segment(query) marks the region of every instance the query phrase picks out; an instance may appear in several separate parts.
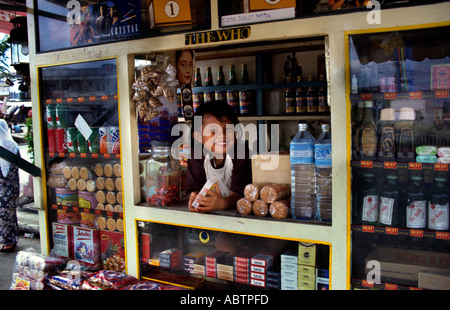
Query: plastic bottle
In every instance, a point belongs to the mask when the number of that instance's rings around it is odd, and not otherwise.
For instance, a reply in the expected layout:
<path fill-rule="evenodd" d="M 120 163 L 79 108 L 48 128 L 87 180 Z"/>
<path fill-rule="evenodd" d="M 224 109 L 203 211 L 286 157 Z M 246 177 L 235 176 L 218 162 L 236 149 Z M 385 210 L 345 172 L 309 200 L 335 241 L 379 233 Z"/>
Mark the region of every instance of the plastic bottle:
<path fill-rule="evenodd" d="M 428 230 L 444 231 L 448 231 L 450 223 L 449 222 L 449 194 L 448 190 L 445 186 L 446 180 L 443 178 L 438 177 L 435 184 L 430 193 L 429 201 L 428 206 Z"/>
<path fill-rule="evenodd" d="M 425 229 L 427 224 L 427 203 L 426 192 L 421 184 L 422 176 L 412 176 L 411 178 L 413 182 L 411 186 L 407 190 L 405 214 L 406 218 L 406 227 L 416 229 Z"/>
<path fill-rule="evenodd" d="M 290 146 L 291 180 L 291 213 L 294 219 L 313 219 L 316 214 L 316 184 L 314 153 L 314 149 L 315 139 L 309 131 L 307 125 L 301 122 L 298 126 L 299 130 L 291 141 Z"/>
<path fill-rule="evenodd" d="M 332 147 L 330 125 L 323 123 L 321 127 L 322 131 L 314 146 L 314 151 L 316 170 L 316 184 L 317 212 L 319 220 L 327 221 L 331 220 L 332 194 Z"/>
<path fill-rule="evenodd" d="M 383 187 L 379 195 L 379 205 L 380 203 L 379 212 L 379 221 L 380 225 L 393 227 L 397 227 L 401 226 L 399 212 L 399 204 L 400 194 L 396 175 L 387 175 L 387 183 Z"/>

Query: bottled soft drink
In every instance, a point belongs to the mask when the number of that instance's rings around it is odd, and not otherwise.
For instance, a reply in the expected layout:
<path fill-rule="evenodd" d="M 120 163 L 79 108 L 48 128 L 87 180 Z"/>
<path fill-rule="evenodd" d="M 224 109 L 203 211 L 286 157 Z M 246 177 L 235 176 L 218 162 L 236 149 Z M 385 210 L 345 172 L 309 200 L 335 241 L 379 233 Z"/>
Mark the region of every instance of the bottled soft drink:
<path fill-rule="evenodd" d="M 299 130 L 298 132 L 291 141 L 290 146 L 291 180 L 291 213 L 294 218 L 301 219 L 311 219 L 315 217 L 316 213 L 316 179 L 315 172 L 314 149 L 315 139 L 308 129 L 307 124 L 302 123 L 298 125 Z"/>
<path fill-rule="evenodd" d="M 316 170 L 316 185 L 317 213 L 319 217 L 319 220 L 327 221 L 331 221 L 332 193 L 332 149 L 330 125 L 328 124 L 321 124 L 322 131 L 314 146 L 314 151 Z"/>
<path fill-rule="evenodd" d="M 405 216 L 406 214 L 406 227 L 416 229 L 425 229 L 427 222 L 427 196 L 424 188 L 421 183 L 422 177 L 420 176 L 415 176 L 411 177 L 413 182 L 407 191 Z"/>
<path fill-rule="evenodd" d="M 449 193 L 445 185 L 446 179 L 438 177 L 436 180 L 435 187 L 431 190 L 429 199 L 428 208 L 428 229 L 432 230 L 443 231 L 449 231 Z"/>

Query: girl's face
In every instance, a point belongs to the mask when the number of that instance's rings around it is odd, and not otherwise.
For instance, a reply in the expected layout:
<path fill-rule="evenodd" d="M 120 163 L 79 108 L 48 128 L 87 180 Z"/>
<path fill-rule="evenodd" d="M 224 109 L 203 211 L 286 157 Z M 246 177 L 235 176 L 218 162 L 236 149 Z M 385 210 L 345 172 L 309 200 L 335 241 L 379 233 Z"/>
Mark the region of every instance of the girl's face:
<path fill-rule="evenodd" d="M 196 136 L 195 137 L 197 141 L 201 142 L 206 149 L 213 154 L 215 158 L 220 159 L 225 158 L 225 154 L 232 151 L 234 147 L 235 143 L 235 137 L 234 126 L 229 118 L 225 117 L 219 120 L 214 116 L 208 114 L 203 116 L 202 129 L 202 133 L 195 132 Z"/>
<path fill-rule="evenodd" d="M 177 61 L 177 78 L 180 84 L 180 85 L 184 85 L 191 84 L 192 75 L 193 71 L 193 59 L 190 51 L 186 50 L 185 50 L 183 51 L 182 51 Z"/>

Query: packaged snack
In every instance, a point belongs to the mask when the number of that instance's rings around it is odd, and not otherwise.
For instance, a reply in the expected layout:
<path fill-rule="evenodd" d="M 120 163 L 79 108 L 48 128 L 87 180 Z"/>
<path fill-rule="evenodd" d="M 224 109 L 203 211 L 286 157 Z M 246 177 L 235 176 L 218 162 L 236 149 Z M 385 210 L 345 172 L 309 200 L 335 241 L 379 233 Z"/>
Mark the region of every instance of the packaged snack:
<path fill-rule="evenodd" d="M 267 215 L 269 210 L 269 206 L 267 203 L 260 199 L 258 199 L 253 203 L 253 207 L 252 209 L 254 214 L 258 216 L 265 216 Z"/>
<path fill-rule="evenodd" d="M 64 258 L 73 258 L 73 226 L 69 225 L 56 223 L 52 223 L 53 242 L 54 244 L 53 250 L 55 255 Z"/>
<path fill-rule="evenodd" d="M 290 185 L 286 184 L 276 183 L 278 184 L 270 184 L 266 185 L 261 189 L 260 194 L 261 199 L 265 202 L 270 204 L 274 202 L 275 201 L 284 199 L 289 197 L 290 193 Z"/>
<path fill-rule="evenodd" d="M 124 238 L 124 234 L 119 232 L 113 232 L 105 230 L 101 230 L 100 233 L 101 256 L 103 268 L 107 270 L 111 270 L 119 272 L 125 271 L 125 254 L 124 247 L 125 249 Z"/>
<path fill-rule="evenodd" d="M 285 199 L 283 200 L 279 200 L 272 203 L 269 208 L 269 211 L 272 217 L 280 219 L 285 218 L 289 215 L 290 209 L 290 199 Z"/>
<path fill-rule="evenodd" d="M 98 229 L 94 229 L 79 227 L 74 226 L 73 229 L 74 229 L 73 236 L 74 240 L 73 244 L 74 248 L 74 259 L 79 261 L 90 267 L 100 267 L 101 262 L 100 249 L 100 237 Z"/>
<path fill-rule="evenodd" d="M 247 215 L 251 213 L 252 213 L 252 202 L 245 198 L 242 198 L 238 200 L 236 206 L 237 204 L 237 211 L 242 215 Z"/>
<path fill-rule="evenodd" d="M 135 277 L 127 275 L 126 273 L 113 271 L 109 270 L 100 270 L 85 281 L 82 286 L 82 289 L 119 289 L 124 286 L 132 284 L 138 281 Z"/>
<path fill-rule="evenodd" d="M 262 185 L 260 184 L 249 184 L 245 186 L 244 191 L 244 196 L 248 201 L 253 202 L 259 199 L 260 191 L 262 187 Z"/>
<path fill-rule="evenodd" d="M 161 285 L 155 282 L 147 281 L 143 280 L 145 281 L 140 281 L 136 283 L 124 286 L 125 287 L 120 288 L 120 290 L 159 290 L 161 286 Z"/>

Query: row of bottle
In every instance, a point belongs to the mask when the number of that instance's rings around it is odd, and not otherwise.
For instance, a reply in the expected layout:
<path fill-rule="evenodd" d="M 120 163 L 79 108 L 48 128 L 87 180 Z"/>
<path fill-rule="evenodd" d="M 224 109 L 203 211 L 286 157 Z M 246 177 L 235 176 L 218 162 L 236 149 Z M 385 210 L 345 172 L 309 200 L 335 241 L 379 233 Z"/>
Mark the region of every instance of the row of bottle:
<path fill-rule="evenodd" d="M 215 90 L 202 92 L 195 89 L 195 87 L 201 87 L 203 86 L 200 68 L 195 68 L 194 84 L 194 88 L 192 92 L 192 108 L 195 113 L 197 107 L 202 103 L 218 101 L 226 101 L 233 109 L 237 115 L 249 115 L 253 113 L 253 105 L 254 97 L 252 91 L 243 89 L 239 91 L 234 89 L 228 90 Z M 225 85 L 225 80 L 223 66 L 218 66 L 217 71 L 217 76 L 216 85 L 220 86 Z M 235 68 L 232 63 L 229 67 L 229 74 L 228 85 L 236 85 L 237 81 Z M 246 63 L 241 65 L 241 84 L 249 84 L 249 77 Z M 211 70 L 211 67 L 207 66 L 205 74 L 205 86 L 214 86 L 213 78 Z"/>
<path fill-rule="evenodd" d="M 391 108 L 382 109 L 378 125 L 375 120 L 372 101 L 361 101 L 358 105 L 358 114 L 356 122 L 353 128 L 352 139 L 353 139 L 352 148 L 352 156 L 353 160 L 371 160 L 407 162 L 412 162 L 416 161 L 415 152 L 415 113 L 414 109 L 406 107 L 400 109 L 398 121 L 395 118 L 395 110 Z"/>
<path fill-rule="evenodd" d="M 306 113 L 323 112 L 329 112 L 329 108 L 327 100 L 327 92 L 325 86 L 321 85 L 317 89 L 313 86 L 292 88 L 287 88 L 285 91 L 285 111 L 287 115 L 293 115 Z M 314 81 L 312 75 L 307 75 L 307 81 L 310 82 Z M 297 78 L 297 82 L 302 82 L 304 77 L 300 75 Z M 293 82 L 292 77 L 288 76 L 286 81 L 289 83 Z M 320 81 L 324 81 L 324 75 L 320 75 Z"/>
<path fill-rule="evenodd" d="M 312 219 L 320 221 L 331 221 L 332 181 L 332 175 L 331 171 L 332 167 L 331 156 L 332 150 L 330 124 L 323 124 L 321 127 L 322 131 L 317 141 L 309 130 L 307 124 L 301 123 L 298 126 L 299 130 L 290 143 L 291 181 L 291 213 L 293 218 L 300 219 Z"/>
<path fill-rule="evenodd" d="M 449 191 L 445 178 L 437 177 L 433 187 L 429 192 L 425 189 L 421 176 L 411 176 L 412 183 L 406 189 L 402 189 L 399 184 L 396 175 L 387 175 L 387 182 L 380 188 L 377 184 L 372 173 L 364 173 L 362 182 L 360 186 L 355 188 L 352 214 L 353 214 L 352 224 L 360 225 L 358 224 L 414 229 L 419 229 L 439 231 L 449 231 Z"/>

